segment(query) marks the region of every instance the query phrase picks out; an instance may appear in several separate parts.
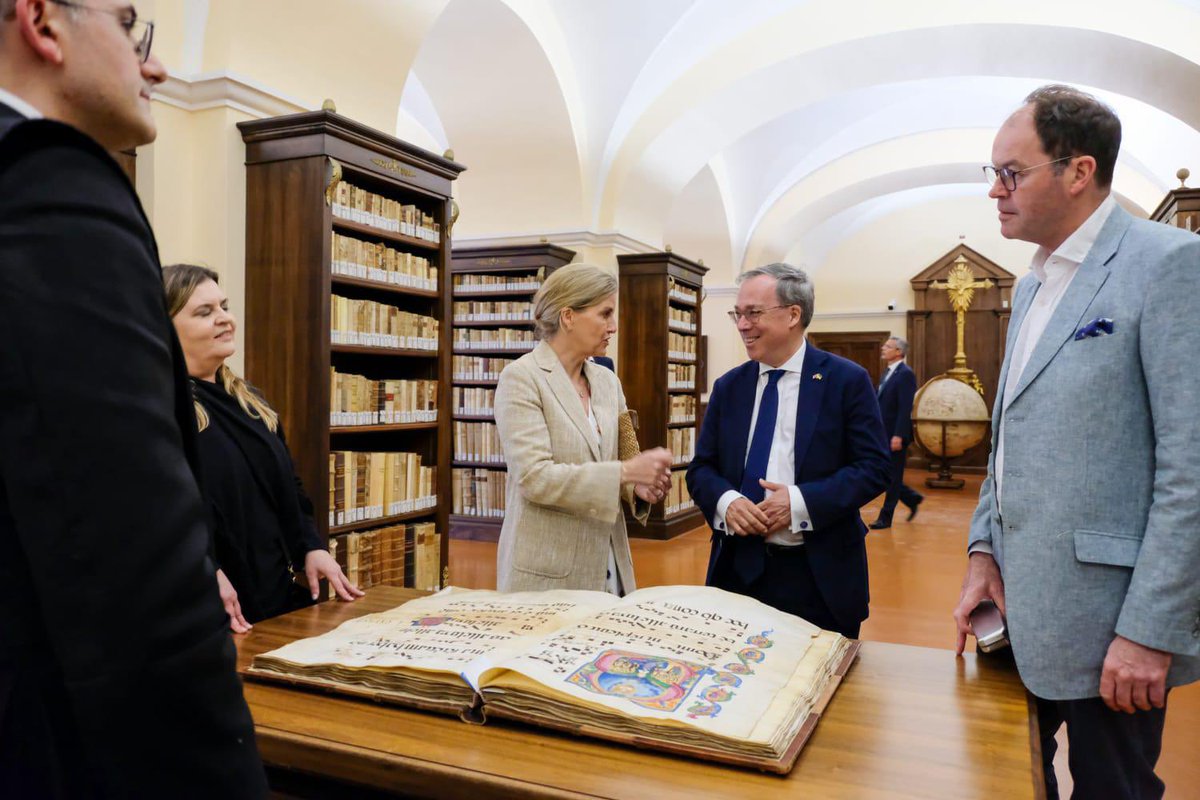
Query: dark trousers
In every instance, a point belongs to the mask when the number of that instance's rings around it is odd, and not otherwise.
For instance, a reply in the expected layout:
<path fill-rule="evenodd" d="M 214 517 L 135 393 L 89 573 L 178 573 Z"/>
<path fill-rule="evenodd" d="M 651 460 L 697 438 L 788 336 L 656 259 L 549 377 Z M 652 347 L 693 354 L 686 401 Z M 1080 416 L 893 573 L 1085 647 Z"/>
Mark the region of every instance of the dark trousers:
<path fill-rule="evenodd" d="M 767 544 L 764 573 L 747 586 L 738 576 L 733 568 L 733 558 L 726 556 L 717 567 L 710 584 L 716 587 L 748 596 L 784 612 L 798 616 L 823 629 L 835 631 L 849 638 L 858 639 L 861 620 L 849 624 L 839 621 L 824 600 L 815 581 L 805 545 L 787 547 Z"/>
<path fill-rule="evenodd" d="M 1063 723 L 1067 726 L 1069 768 L 1074 783 L 1073 800 L 1157 800 L 1163 796 L 1164 784 L 1155 774 L 1154 768 L 1160 754 L 1166 707 L 1128 714 L 1110 710 L 1100 698 L 1060 701 L 1036 699 L 1047 794 L 1048 800 L 1056 800 L 1059 796 L 1053 763 L 1057 745 L 1054 735 Z"/>
<path fill-rule="evenodd" d="M 883 505 L 878 516 L 878 520 L 891 523 L 897 503 L 901 500 L 910 508 L 916 505 L 922 499 L 922 495 L 904 484 L 903 480 L 908 446 L 898 451 L 890 451 L 891 463 L 891 480 L 889 484 Z"/>

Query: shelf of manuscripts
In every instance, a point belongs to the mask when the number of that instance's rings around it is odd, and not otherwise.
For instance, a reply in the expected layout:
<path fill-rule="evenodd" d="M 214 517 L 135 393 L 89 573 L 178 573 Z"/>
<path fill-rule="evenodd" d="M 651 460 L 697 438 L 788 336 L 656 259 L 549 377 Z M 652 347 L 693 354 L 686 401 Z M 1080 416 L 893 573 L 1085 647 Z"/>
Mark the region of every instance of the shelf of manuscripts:
<path fill-rule="evenodd" d="M 441 535 L 433 522 L 417 522 L 388 526 L 353 532 L 331 538 L 329 542 L 330 551 L 352 583 L 365 590 L 375 586 L 388 585 L 435 591 L 439 588 L 440 574 Z M 329 587 L 328 598 L 336 597 L 333 588 Z"/>
<path fill-rule="evenodd" d="M 505 513 L 507 482 L 508 476 L 505 470 L 480 467 L 456 467 L 453 471 L 452 487 L 453 505 L 453 515 L 458 516 L 477 517 L 502 519 Z"/>
<path fill-rule="evenodd" d="M 360 585 L 395 583 L 433 589 L 444 583 L 449 517 L 451 447 L 451 364 L 450 195 L 462 166 L 328 110 L 239 123 L 246 146 L 247 201 L 246 248 L 246 367 L 248 376 L 280 410 L 299 476 L 313 496 L 318 527 L 345 566 L 353 551 Z"/>
<path fill-rule="evenodd" d="M 669 428 L 667 432 L 667 446 L 673 455 L 672 467 L 676 468 L 685 467 L 693 460 L 695 454 L 696 434 L 696 428 L 694 427 Z"/>
<path fill-rule="evenodd" d="M 698 336 L 683 334 L 668 331 L 668 359 L 680 363 L 697 363 L 697 352 Z"/>
<path fill-rule="evenodd" d="M 391 426 L 415 426 L 426 427 L 437 422 L 437 400 L 438 386 L 436 380 L 422 380 L 390 379 L 374 380 L 363 375 L 339 373 L 336 367 L 330 367 L 330 425 L 332 429 L 379 429 Z"/>
<path fill-rule="evenodd" d="M 351 529 L 357 524 L 418 513 L 432 508 L 437 504 L 436 481 L 436 467 L 422 463 L 422 455 L 412 452 L 369 452 L 340 450 L 329 453 L 329 527 L 332 534 Z"/>
<path fill-rule="evenodd" d="M 668 327 L 670 331 L 687 334 L 696 334 L 698 329 L 696 312 L 692 309 L 669 306 L 668 311 Z M 694 347 L 690 352 L 695 353 Z"/>
<path fill-rule="evenodd" d="M 452 392 L 452 412 L 455 420 L 489 420 L 494 419 L 494 409 L 495 389 L 481 386 L 454 386 Z"/>
<path fill-rule="evenodd" d="M 456 465 L 472 465 L 476 464 L 503 467 L 505 463 L 495 422 L 472 422 L 455 420 L 453 424 L 454 436 L 454 461 Z"/>
<path fill-rule="evenodd" d="M 575 252 L 544 243 L 509 247 L 454 248 L 451 270 L 453 339 L 452 400 L 454 459 L 454 502 L 450 525 L 450 537 L 497 540 L 503 514 L 506 471 L 494 424 L 494 389 L 504 368 L 536 346 L 533 317 L 533 298 L 548 275 L 574 258 Z"/>
<path fill-rule="evenodd" d="M 669 362 L 667 366 L 667 389 L 671 392 L 694 392 L 696 388 L 696 366 L 681 363 Z"/>
<path fill-rule="evenodd" d="M 455 353 L 476 351 L 489 352 L 512 352 L 522 354 L 533 349 L 536 344 L 533 329 L 495 328 L 469 328 L 455 327 L 453 347 Z"/>
<path fill-rule="evenodd" d="M 453 302 L 453 324 L 458 325 L 483 324 L 490 325 L 503 324 L 532 325 L 532 303 L 525 301 L 457 301 Z"/>
<path fill-rule="evenodd" d="M 692 425 L 696 424 L 698 403 L 695 396 L 690 394 L 676 394 L 668 397 L 668 427 Z"/>
<path fill-rule="evenodd" d="M 662 446 L 673 452 L 673 486 L 666 499 L 653 507 L 647 526 L 629 522 L 630 535 L 664 539 L 695 529 L 702 521 L 682 483 L 686 467 L 694 457 L 699 404 L 703 388 L 699 384 L 704 355 L 701 348 L 703 279 L 708 269 L 671 251 L 618 256 L 620 288 L 619 343 L 618 365 L 628 406 L 638 411 L 640 425 L 638 433 L 641 447 Z"/>
<path fill-rule="evenodd" d="M 686 483 L 686 471 L 672 472 L 671 481 L 671 488 L 664 503 L 664 518 L 670 518 L 677 515 L 685 514 L 690 510 L 695 508 L 695 504 L 688 491 Z"/>

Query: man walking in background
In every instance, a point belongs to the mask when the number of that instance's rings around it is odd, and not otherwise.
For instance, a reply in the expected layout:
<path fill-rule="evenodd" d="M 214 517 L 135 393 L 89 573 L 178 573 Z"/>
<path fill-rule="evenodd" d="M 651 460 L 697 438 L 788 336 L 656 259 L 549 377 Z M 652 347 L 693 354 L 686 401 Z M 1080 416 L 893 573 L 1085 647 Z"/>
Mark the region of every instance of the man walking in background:
<path fill-rule="evenodd" d="M 877 518 L 869 527 L 876 530 L 890 528 L 897 503 L 902 500 L 909 510 L 906 520 L 911 521 L 915 516 L 923 496 L 903 483 L 908 448 L 912 440 L 912 409 L 916 386 L 915 374 L 906 364 L 908 341 L 898 337 L 889 337 L 881 347 L 881 357 L 886 363 L 877 392 L 885 434 L 888 438 L 891 460 L 891 477 L 883 505 Z"/>

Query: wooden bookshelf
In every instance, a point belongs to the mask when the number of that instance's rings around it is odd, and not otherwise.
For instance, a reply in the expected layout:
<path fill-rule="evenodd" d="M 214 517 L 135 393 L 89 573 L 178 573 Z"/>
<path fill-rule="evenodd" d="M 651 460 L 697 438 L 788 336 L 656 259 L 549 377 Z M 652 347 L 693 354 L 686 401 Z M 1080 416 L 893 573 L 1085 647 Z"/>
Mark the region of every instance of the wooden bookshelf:
<path fill-rule="evenodd" d="M 299 475 L 314 503 L 316 524 L 323 538 L 408 522 L 433 522 L 441 535 L 438 575 L 447 582 L 451 445 L 449 224 L 451 185 L 465 167 L 327 110 L 238 123 L 246 148 L 246 374 L 279 410 Z M 423 465 L 437 468 L 432 489 L 438 500 L 431 508 L 331 525 L 329 464 L 331 451 L 418 453 Z M 331 367 L 340 374 L 361 375 L 372 381 L 397 380 L 436 382 L 436 421 L 331 425 Z M 333 343 L 331 302 L 335 297 L 375 303 L 390 315 L 392 309 L 438 321 L 435 349 Z M 339 198 L 351 185 L 393 205 L 413 207 L 426 218 L 395 223 L 397 209 L 377 207 L 377 218 L 347 219 Z M 388 250 L 387 257 L 406 259 L 404 268 L 367 259 L 363 275 L 346 275 L 335 240 Z M 417 259 L 423 259 L 438 273 L 433 277 Z"/>
<path fill-rule="evenodd" d="M 672 437 L 691 437 L 693 451 L 698 428 L 704 353 L 700 346 L 702 284 L 707 267 L 670 252 L 643 254 L 619 255 L 619 357 L 617 361 L 628 407 L 637 410 L 639 418 L 638 440 L 643 449 L 656 446 L 671 447 Z M 665 501 L 653 507 L 646 527 L 629 518 L 627 525 L 630 535 L 665 540 L 698 527 L 703 519 L 695 505 L 669 509 Z M 672 403 L 686 402 L 683 398 L 691 398 L 691 413 L 673 421 L 671 415 Z M 691 382 L 686 385 L 670 381 L 670 371 L 681 368 L 691 371 Z M 681 457 L 671 469 L 681 477 L 691 459 Z M 672 345 L 686 344 L 691 350 L 673 349 Z"/>
<path fill-rule="evenodd" d="M 458 248 L 453 249 L 451 267 L 452 303 L 531 303 L 541 281 L 554 270 L 572 261 L 575 255 L 573 251 L 550 244 L 502 247 Z M 489 515 L 463 513 L 462 497 L 454 500 L 449 525 L 452 538 L 497 541 L 503 519 L 495 512 Z M 485 331 L 503 329 L 534 330 L 532 318 L 519 318 L 507 315 L 505 319 L 465 319 L 460 316 L 451 322 L 455 330 Z M 451 348 L 454 358 L 482 358 L 515 360 L 530 351 L 531 347 L 513 348 L 470 348 L 456 345 Z M 501 462 L 454 461 L 455 470 L 483 470 L 484 483 L 493 480 L 493 473 L 506 473 L 506 466 Z M 466 380 L 454 377 L 454 388 L 494 393 L 497 379 Z M 486 413 L 467 413 L 447 403 L 455 421 L 494 424 L 494 418 Z M 475 492 L 482 493 L 484 487 L 475 482 Z M 451 478 L 453 487 L 461 486 Z M 492 488 L 493 499 L 499 493 Z"/>

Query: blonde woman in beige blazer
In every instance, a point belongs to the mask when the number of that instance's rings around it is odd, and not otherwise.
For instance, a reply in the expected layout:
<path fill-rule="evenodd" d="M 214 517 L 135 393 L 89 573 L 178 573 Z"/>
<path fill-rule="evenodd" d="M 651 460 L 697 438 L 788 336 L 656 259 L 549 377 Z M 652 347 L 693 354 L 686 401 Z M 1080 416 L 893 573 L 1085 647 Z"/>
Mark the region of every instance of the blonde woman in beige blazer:
<path fill-rule="evenodd" d="M 509 471 L 506 513 L 499 542 L 497 584 L 501 591 L 584 589 L 626 594 L 636 587 L 621 501 L 644 507 L 661 499 L 670 487 L 670 451 L 654 448 L 622 462 L 618 458 L 618 415 L 627 408 L 619 380 L 613 372 L 586 359 L 604 354 L 615 327 L 617 279 L 596 266 L 574 263 L 551 274 L 533 300 L 539 345 L 502 371 L 495 397 L 495 419 Z"/>

